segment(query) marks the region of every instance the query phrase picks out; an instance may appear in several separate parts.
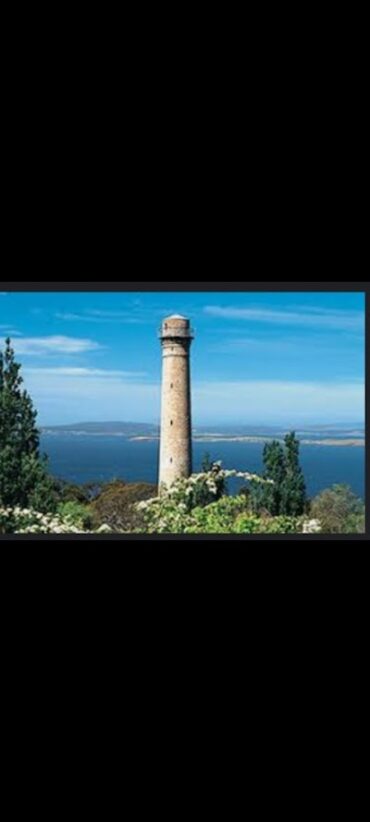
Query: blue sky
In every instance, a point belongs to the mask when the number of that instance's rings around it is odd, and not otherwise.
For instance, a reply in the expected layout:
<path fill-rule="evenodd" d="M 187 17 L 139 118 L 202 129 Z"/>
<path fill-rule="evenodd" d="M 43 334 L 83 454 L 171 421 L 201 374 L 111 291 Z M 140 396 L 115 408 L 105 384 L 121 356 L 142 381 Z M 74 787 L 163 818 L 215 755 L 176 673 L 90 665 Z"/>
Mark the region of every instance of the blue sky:
<path fill-rule="evenodd" d="M 115 420 L 158 422 L 160 411 L 161 355 L 157 332 L 162 319 L 173 312 L 189 316 L 195 329 L 195 339 L 192 348 L 193 425 L 230 423 L 299 425 L 313 423 L 363 422 L 364 416 L 364 295 L 359 293 L 246 293 L 242 292 L 128 293 L 30 293 L 0 292 L 0 340 L 11 336 L 27 387 L 39 411 L 39 424 L 61 424 L 70 422 Z"/>

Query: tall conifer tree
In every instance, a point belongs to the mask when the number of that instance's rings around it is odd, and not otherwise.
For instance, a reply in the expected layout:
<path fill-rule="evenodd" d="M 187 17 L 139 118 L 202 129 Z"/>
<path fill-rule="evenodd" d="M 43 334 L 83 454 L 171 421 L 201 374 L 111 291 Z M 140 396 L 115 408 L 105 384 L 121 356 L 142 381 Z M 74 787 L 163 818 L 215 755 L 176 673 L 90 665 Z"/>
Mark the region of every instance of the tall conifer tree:
<path fill-rule="evenodd" d="M 256 512 L 266 511 L 273 516 L 282 515 L 298 516 L 304 512 L 306 497 L 306 491 L 303 473 L 299 463 L 299 441 L 293 431 L 284 437 L 284 446 L 276 440 L 265 444 L 263 452 L 263 460 L 265 468 L 263 478 L 273 480 L 273 484 L 263 484 L 252 482 L 250 495 L 251 507 Z"/>
<path fill-rule="evenodd" d="M 55 503 L 52 479 L 47 475 L 46 459 L 40 457 L 39 446 L 39 434 L 36 424 L 37 415 L 30 396 L 22 387 L 23 380 L 20 374 L 21 365 L 15 362 L 14 352 L 9 337 L 6 341 L 5 353 L 0 352 L 0 505 L 8 506 L 32 507 L 42 512 L 55 510 Z"/>

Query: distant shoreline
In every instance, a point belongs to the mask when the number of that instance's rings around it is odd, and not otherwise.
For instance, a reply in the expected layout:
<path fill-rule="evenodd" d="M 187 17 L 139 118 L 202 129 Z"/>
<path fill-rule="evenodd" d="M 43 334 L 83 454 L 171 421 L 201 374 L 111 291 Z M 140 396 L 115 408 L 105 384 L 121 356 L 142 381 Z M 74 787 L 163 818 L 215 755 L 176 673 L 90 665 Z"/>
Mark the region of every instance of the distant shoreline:
<path fill-rule="evenodd" d="M 194 441 L 207 443 L 232 442 L 263 443 L 274 439 L 283 442 L 282 438 L 273 437 L 243 436 L 223 436 L 221 435 L 212 437 L 207 436 L 196 435 L 192 437 Z M 364 439 L 325 439 L 321 440 L 300 440 L 301 445 L 314 445 L 337 446 L 357 447 L 358 446 L 364 447 L 365 443 Z M 127 438 L 131 441 L 154 441 L 159 439 L 159 436 L 137 436 Z"/>
<path fill-rule="evenodd" d="M 338 446 L 356 447 L 358 446 L 365 447 L 365 439 L 324 439 L 322 440 L 300 440 L 301 444 L 306 445 L 315 445 Z"/>
<path fill-rule="evenodd" d="M 61 429 L 45 428 L 40 430 L 42 434 L 52 436 L 68 435 L 76 437 L 118 437 L 130 442 L 143 442 L 158 441 L 160 437 L 159 433 L 135 434 L 133 431 L 129 432 L 109 430 L 103 431 L 95 431 L 72 429 Z M 215 433 L 194 433 L 192 438 L 194 442 L 201 442 L 207 444 L 234 442 L 245 443 L 259 443 L 263 444 L 275 440 L 282 442 L 284 441 L 282 436 L 268 434 L 264 435 L 239 435 Z M 354 438 L 350 436 L 339 438 L 329 436 L 322 439 L 314 439 L 308 438 L 299 440 L 301 445 L 333 446 L 348 447 L 364 447 L 366 438 L 362 437 Z"/>

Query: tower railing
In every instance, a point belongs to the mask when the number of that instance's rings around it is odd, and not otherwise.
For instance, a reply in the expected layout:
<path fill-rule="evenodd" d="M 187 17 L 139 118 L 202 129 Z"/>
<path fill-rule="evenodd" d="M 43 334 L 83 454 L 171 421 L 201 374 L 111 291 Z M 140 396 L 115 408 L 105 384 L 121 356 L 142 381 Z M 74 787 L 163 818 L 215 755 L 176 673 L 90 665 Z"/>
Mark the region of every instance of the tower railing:
<path fill-rule="evenodd" d="M 194 339 L 195 333 L 194 328 L 190 327 L 171 327 L 166 329 L 161 325 L 158 329 L 158 335 L 159 339 L 165 339 L 169 338 L 176 339 Z"/>

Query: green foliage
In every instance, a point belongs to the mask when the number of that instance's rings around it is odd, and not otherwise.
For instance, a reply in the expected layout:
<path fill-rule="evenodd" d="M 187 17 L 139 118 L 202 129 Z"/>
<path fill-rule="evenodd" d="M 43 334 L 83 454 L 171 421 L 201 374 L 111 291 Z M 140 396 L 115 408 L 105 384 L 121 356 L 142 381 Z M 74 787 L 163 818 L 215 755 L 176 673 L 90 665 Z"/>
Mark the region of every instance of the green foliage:
<path fill-rule="evenodd" d="M 213 463 L 212 463 L 209 452 L 205 452 L 205 453 L 202 460 L 201 466 L 202 472 L 206 472 L 205 473 L 209 472 L 212 468 Z"/>
<path fill-rule="evenodd" d="M 365 533 L 365 510 L 363 509 L 362 513 L 356 514 L 349 514 L 344 527 L 343 533 L 353 534 L 354 533 Z"/>
<path fill-rule="evenodd" d="M 365 533 L 365 509 L 363 501 L 354 494 L 349 486 L 345 484 L 336 484 L 329 489 L 325 489 L 312 500 L 310 508 L 310 514 L 320 520 L 322 531 L 324 533 Z"/>
<path fill-rule="evenodd" d="M 45 460 L 39 457 L 39 435 L 36 425 L 36 412 L 33 407 L 32 400 L 26 391 L 21 388 L 23 380 L 20 374 L 20 365 L 16 363 L 10 339 L 6 339 L 5 353 L 0 352 L 0 504 L 4 506 L 20 506 L 24 507 L 37 505 L 39 511 L 55 511 L 56 503 L 56 496 L 53 489 L 53 484 L 47 473 Z"/>
<path fill-rule="evenodd" d="M 70 500 L 70 501 L 59 503 L 57 507 L 57 511 L 63 519 L 66 519 L 74 525 L 83 529 L 90 529 L 93 525 L 93 518 L 89 506 L 76 501 Z"/>
<path fill-rule="evenodd" d="M 303 515 L 306 497 L 306 491 L 304 478 L 302 470 L 299 464 L 299 441 L 296 437 L 294 432 L 290 432 L 284 439 L 285 447 L 285 476 L 282 488 L 282 505 L 279 513 L 294 516 Z"/>
<path fill-rule="evenodd" d="M 276 517 L 259 517 L 248 514 L 238 517 L 236 524 L 235 533 L 301 533 L 303 524 L 301 519 L 297 517 L 278 516 Z"/>
<path fill-rule="evenodd" d="M 61 480 L 55 480 L 55 491 L 57 495 L 59 503 L 75 502 L 83 504 L 89 502 L 88 496 L 83 486 Z"/>
<path fill-rule="evenodd" d="M 273 516 L 282 515 L 295 517 L 303 514 L 305 507 L 306 494 L 304 478 L 299 463 L 299 442 L 293 431 L 284 437 L 284 447 L 276 440 L 265 444 L 263 452 L 263 460 L 265 468 L 263 478 L 273 480 L 273 484 L 267 485 L 252 483 L 250 498 L 251 509 L 256 513 L 266 512 Z"/>
<path fill-rule="evenodd" d="M 246 510 L 246 502 L 245 497 L 224 497 L 202 508 L 197 507 L 191 511 L 190 515 L 185 516 L 183 533 L 214 533 L 225 534 L 235 532 L 235 526 L 238 517 L 242 512 Z M 178 526 L 175 520 L 175 526 Z"/>

